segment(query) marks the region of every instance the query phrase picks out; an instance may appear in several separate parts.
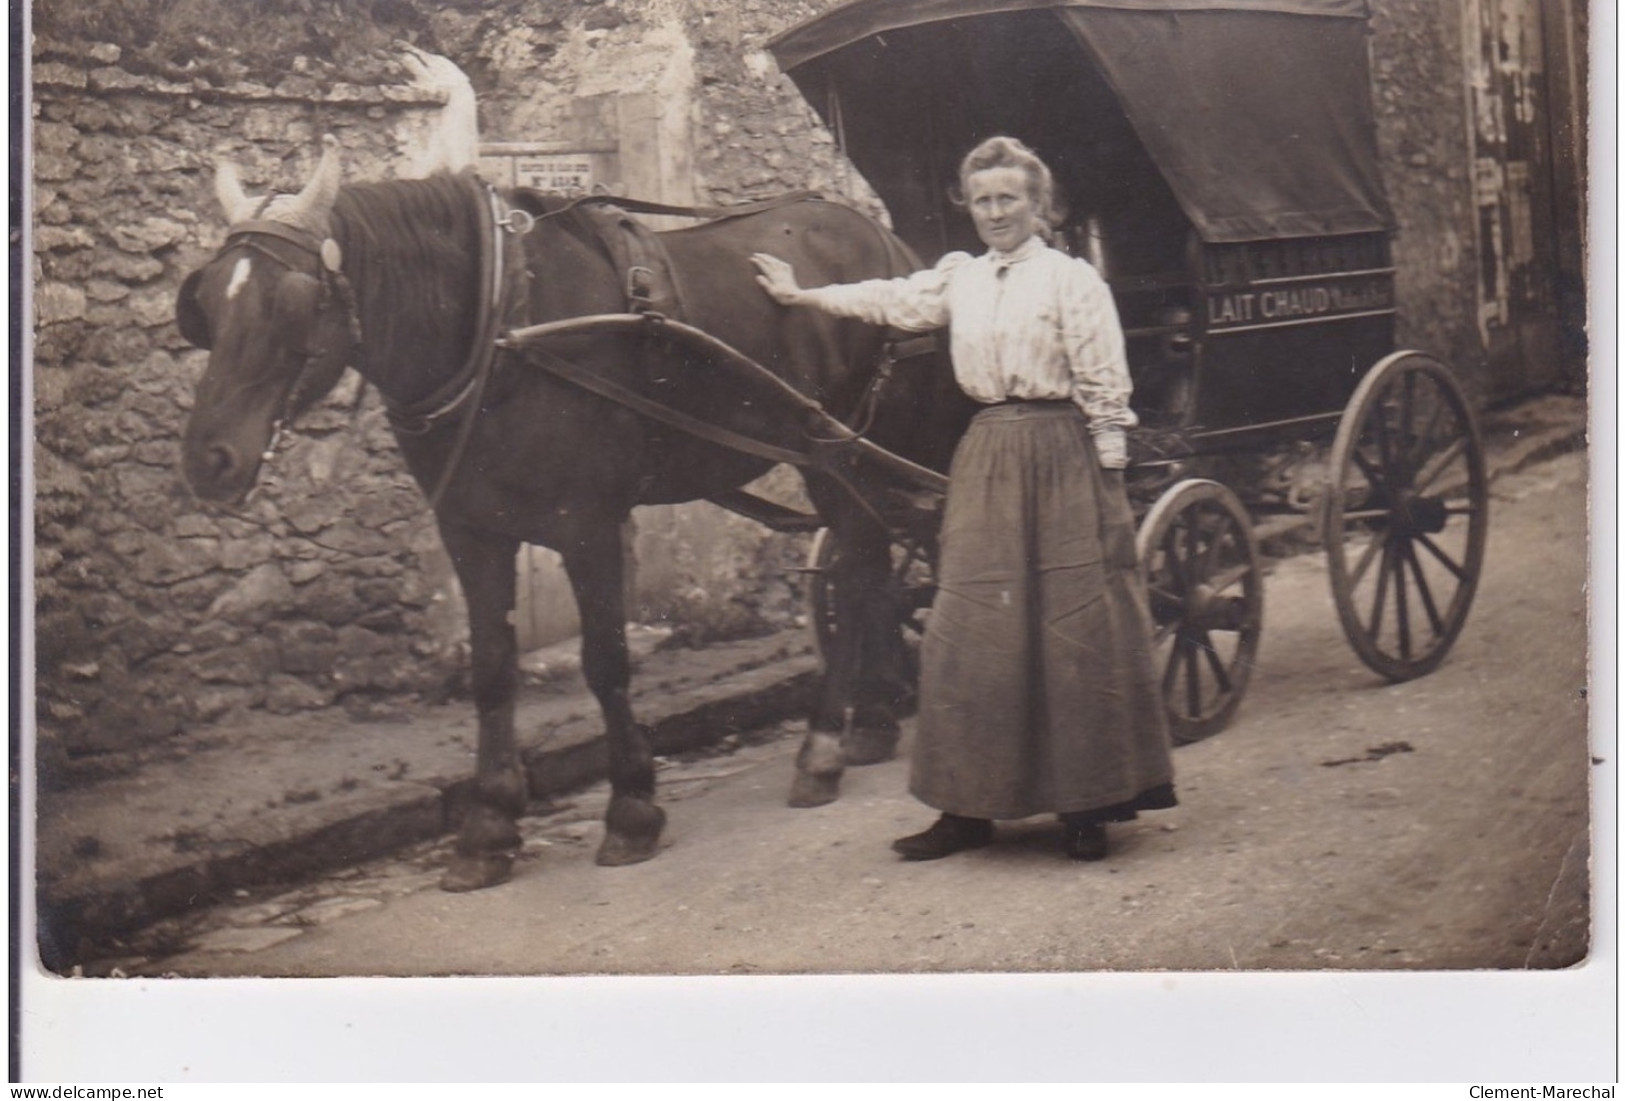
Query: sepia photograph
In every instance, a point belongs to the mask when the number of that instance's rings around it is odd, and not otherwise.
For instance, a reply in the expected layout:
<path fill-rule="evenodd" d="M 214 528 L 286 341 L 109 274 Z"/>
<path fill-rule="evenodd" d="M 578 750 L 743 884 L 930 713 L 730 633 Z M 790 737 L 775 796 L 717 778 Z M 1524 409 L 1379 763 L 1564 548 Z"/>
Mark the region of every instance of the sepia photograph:
<path fill-rule="evenodd" d="M 24 261 L 20 659 L 22 965 L 38 989 L 76 991 L 280 990 L 296 979 L 887 977 L 1065 976 L 1144 983 L 1171 973 L 1292 981 L 1304 975 L 1611 978 L 1614 753 L 1612 665 L 1593 668 L 1593 630 L 1612 623 L 1612 558 L 1593 554 L 1600 456 L 1614 454 L 1612 407 L 1598 401 L 1597 311 L 1592 173 L 1593 12 L 1584 0 L 37 0 L 22 14 Z"/>

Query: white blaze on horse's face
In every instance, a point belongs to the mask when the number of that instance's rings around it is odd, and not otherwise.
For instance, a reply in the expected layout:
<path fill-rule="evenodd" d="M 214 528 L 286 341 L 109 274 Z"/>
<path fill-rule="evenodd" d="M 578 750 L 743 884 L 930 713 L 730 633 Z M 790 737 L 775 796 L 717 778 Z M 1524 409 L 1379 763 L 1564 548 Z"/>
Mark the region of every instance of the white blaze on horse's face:
<path fill-rule="evenodd" d="M 228 302 L 235 299 L 249 279 L 253 267 L 251 259 L 243 256 L 238 262 L 233 272 L 225 291 L 225 297 Z"/>

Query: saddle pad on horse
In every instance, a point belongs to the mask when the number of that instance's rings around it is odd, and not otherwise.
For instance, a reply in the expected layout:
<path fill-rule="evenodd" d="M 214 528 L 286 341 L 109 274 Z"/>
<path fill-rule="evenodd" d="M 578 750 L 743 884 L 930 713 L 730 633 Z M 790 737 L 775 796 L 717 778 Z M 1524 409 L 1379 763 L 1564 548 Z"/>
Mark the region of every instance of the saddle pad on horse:
<path fill-rule="evenodd" d="M 681 299 L 668 255 L 656 232 L 635 218 L 626 210 L 612 202 L 587 201 L 572 204 L 573 211 L 591 226 L 608 254 L 615 271 L 619 273 L 629 312 L 658 314 L 674 319 L 684 317 Z M 522 205 L 543 209 L 544 193 L 521 188 L 516 190 L 514 197 Z"/>

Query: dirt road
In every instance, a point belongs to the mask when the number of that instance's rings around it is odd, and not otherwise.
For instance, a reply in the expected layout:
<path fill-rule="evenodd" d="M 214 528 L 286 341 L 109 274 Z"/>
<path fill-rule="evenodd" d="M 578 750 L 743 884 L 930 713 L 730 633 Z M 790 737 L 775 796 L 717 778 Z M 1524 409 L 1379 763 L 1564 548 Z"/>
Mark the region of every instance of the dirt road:
<path fill-rule="evenodd" d="M 1281 562 L 1267 585 L 1266 638 L 1251 693 L 1231 730 L 1175 754 L 1182 806 L 1113 829 L 1114 856 L 1095 866 L 1062 859 L 1057 825 L 1044 819 L 1003 825 L 994 847 L 932 864 L 899 863 L 886 842 L 930 820 L 906 795 L 903 761 L 849 772 L 841 802 L 807 812 L 785 808 L 794 738 L 667 770 L 663 785 L 672 821 L 659 859 L 622 870 L 595 867 L 597 792 L 537 823 L 515 881 L 495 891 L 452 897 L 426 887 L 436 854 L 419 852 L 334 880 L 314 912 L 297 897 L 216 915 L 214 935 L 154 967 L 187 975 L 646 974 L 850 972 L 1563 968 L 1586 957 L 1588 857 L 1583 458 L 1574 455 L 1505 480 L 1497 487 L 1485 579 L 1468 628 L 1446 665 L 1427 679 L 1389 687 L 1360 666 L 1337 629 L 1319 557 Z"/>
<path fill-rule="evenodd" d="M 849 772 L 841 802 L 808 812 L 787 809 L 794 730 L 725 756 L 671 764 L 661 775 L 671 819 L 665 851 L 646 865 L 608 870 L 593 865 L 602 790 L 526 822 L 527 849 L 510 885 L 455 897 L 432 887 L 444 852 L 425 846 L 270 898 L 193 914 L 163 957 L 120 961 L 132 976 L 593 975 L 828 973 L 815 978 L 291 985 L 156 981 L 58 982 L 53 993 L 111 1066 L 150 1068 L 151 1077 L 370 1077 L 822 1078 L 1419 1081 L 1607 1080 L 1611 1072 L 1612 893 L 1598 897 L 1605 955 L 1570 971 L 1588 953 L 1588 778 L 1605 786 L 1602 864 L 1612 865 L 1612 762 L 1586 744 L 1585 457 L 1570 455 L 1497 482 L 1484 584 L 1466 631 L 1444 667 L 1421 681 L 1388 687 L 1363 669 L 1340 636 L 1318 557 L 1281 562 L 1269 582 L 1261 668 L 1232 728 L 1175 754 L 1181 806 L 1114 829 L 1112 858 L 1094 866 L 1064 860 L 1051 822 L 1002 823 L 997 845 L 928 865 L 899 863 L 886 843 L 930 818 L 906 796 L 902 761 Z M 61 1066 L 85 1067 L 84 1052 L 63 1047 Z M 912 976 L 859 981 L 851 972 Z"/>

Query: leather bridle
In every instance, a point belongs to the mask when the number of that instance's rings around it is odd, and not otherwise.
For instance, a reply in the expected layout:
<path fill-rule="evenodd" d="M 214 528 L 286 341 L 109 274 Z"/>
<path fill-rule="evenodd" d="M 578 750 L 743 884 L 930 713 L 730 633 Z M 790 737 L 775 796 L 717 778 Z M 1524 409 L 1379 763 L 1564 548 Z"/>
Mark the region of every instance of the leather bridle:
<path fill-rule="evenodd" d="M 304 405 L 319 395 L 306 393 L 315 366 L 327 359 L 331 350 L 321 343 L 323 328 L 316 322 L 335 301 L 345 313 L 349 345 L 344 351 L 341 366 L 358 366 L 363 342 L 353 289 L 341 268 L 342 256 L 336 241 L 282 222 L 252 218 L 230 227 L 218 257 L 234 246 L 249 248 L 290 273 L 315 278 L 318 287 L 312 324 L 305 335 L 305 347 L 301 350 L 299 370 L 283 401 L 280 414 L 273 420 L 271 436 L 261 457 L 261 462 L 271 461 L 287 425 Z M 315 260 L 314 272 L 307 270 L 306 258 Z M 288 245 L 302 255 L 290 257 Z"/>

